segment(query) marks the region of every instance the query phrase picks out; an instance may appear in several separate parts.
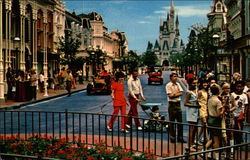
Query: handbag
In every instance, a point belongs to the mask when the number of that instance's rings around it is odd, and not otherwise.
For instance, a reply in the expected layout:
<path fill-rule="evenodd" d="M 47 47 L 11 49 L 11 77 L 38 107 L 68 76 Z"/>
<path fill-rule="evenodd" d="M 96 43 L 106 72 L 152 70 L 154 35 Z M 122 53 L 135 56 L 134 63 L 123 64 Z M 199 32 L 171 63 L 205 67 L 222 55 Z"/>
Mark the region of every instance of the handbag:
<path fill-rule="evenodd" d="M 244 120 L 244 115 L 243 111 L 241 111 L 237 119 L 238 120 Z"/>
<path fill-rule="evenodd" d="M 13 86 L 11 91 L 14 92 L 16 92 L 16 86 Z"/>

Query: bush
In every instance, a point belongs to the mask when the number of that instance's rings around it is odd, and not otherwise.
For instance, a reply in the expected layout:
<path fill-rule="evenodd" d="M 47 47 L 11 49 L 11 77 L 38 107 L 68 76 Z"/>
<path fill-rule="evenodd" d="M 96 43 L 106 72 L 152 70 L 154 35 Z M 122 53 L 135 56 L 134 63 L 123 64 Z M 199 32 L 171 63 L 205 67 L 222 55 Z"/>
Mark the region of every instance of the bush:
<path fill-rule="evenodd" d="M 57 139 L 50 137 L 48 138 L 39 136 L 35 136 L 31 137 L 26 140 L 22 139 L 17 136 L 13 136 L 5 138 L 0 137 L 0 152 L 3 153 L 17 154 L 22 155 L 26 155 L 40 157 L 44 157 L 55 158 L 75 160 L 95 160 L 99 159 L 106 160 L 113 160 L 111 159 L 117 160 L 121 159 L 126 160 L 145 160 L 156 159 L 156 156 L 150 153 L 144 153 L 137 155 L 129 150 L 125 149 L 119 146 L 115 146 L 112 148 L 108 148 L 106 144 L 102 142 L 96 144 L 91 147 L 85 144 L 77 142 L 68 142 L 64 139 Z"/>

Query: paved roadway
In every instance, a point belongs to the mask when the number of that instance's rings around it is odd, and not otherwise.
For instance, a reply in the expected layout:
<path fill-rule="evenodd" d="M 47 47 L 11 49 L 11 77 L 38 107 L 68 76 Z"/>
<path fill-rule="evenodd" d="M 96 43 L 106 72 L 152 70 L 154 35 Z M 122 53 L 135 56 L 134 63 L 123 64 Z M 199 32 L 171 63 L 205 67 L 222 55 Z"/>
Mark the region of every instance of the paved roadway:
<path fill-rule="evenodd" d="M 112 104 L 112 98 L 108 95 L 94 95 L 88 96 L 85 91 L 81 91 L 83 92 L 76 93 L 69 97 L 65 96 L 35 104 L 29 105 L 17 110 L 22 111 L 39 111 L 62 112 L 67 109 L 69 113 L 70 112 L 100 113 L 103 106 L 102 112 L 106 114 L 112 114 L 113 109 Z M 25 113 L 12 113 L 12 120 L 11 117 L 11 113 L 6 113 L 5 121 L 9 123 L 5 126 L 1 124 L 0 127 L 0 131 L 1 133 L 5 127 L 6 133 L 14 133 L 18 132 L 23 133 L 32 131 L 44 133 L 46 132 L 51 133 L 53 129 L 55 133 L 60 132 L 65 132 L 65 113 L 48 113 L 46 114 L 33 112 L 35 113 L 26 113 L 26 119 L 25 117 Z M 147 102 L 153 102 L 162 103 L 162 106 L 160 106 L 160 111 L 168 120 L 167 106 L 167 102 L 165 90 L 165 86 L 169 81 L 169 71 L 163 72 L 164 80 L 164 85 L 148 85 L 147 82 L 148 75 L 141 75 L 140 77 Z M 88 129 L 90 132 L 91 127 L 99 125 L 103 128 L 107 127 L 107 122 L 110 117 L 100 116 L 101 119 L 99 123 L 98 116 L 83 115 L 79 116 L 78 114 L 68 114 L 69 119 L 68 123 L 69 133 L 79 133 L 79 126 L 82 126 L 84 124 L 88 125 Z M 140 107 L 138 107 L 139 112 L 139 116 L 143 118 L 148 118 L 146 114 L 144 113 Z M 3 113 L 0 113 L 0 123 L 4 123 L 4 117 Z M 184 123 L 186 118 L 185 115 L 185 109 L 182 102 L 183 113 L 183 117 Z M 115 127 L 117 128 L 118 122 L 116 121 Z M 126 85 L 126 96 L 128 91 Z M 100 129 L 102 134 L 104 129 Z M 185 126 L 184 131 L 186 133 L 186 127 Z M 182 99 L 183 99 L 185 94 L 183 94 Z M 187 90 L 183 85 L 185 91 Z M 127 113 L 129 109 L 127 106 Z M 17 127 L 19 123 L 20 127 Z M 82 131 L 86 129 L 81 129 Z M 185 136 L 188 134 L 183 134 Z M 61 119 L 61 122 L 58 120 Z M 81 124 L 78 122 L 81 121 Z M 74 130 L 71 128 L 75 128 Z"/>
<path fill-rule="evenodd" d="M 105 106 L 102 111 L 107 114 L 111 114 L 112 112 L 112 100 L 110 96 L 108 95 L 94 95 L 88 96 L 85 91 L 81 91 L 83 92 L 76 93 L 74 94 L 70 97 L 65 96 L 54 99 L 36 104 L 29 105 L 22 108 L 18 110 L 28 111 L 26 110 L 39 111 L 65 111 L 66 108 L 69 112 L 85 112 L 96 113 L 101 112 L 101 107 L 105 105 Z M 164 84 L 162 85 L 149 85 L 147 84 L 147 80 L 148 76 L 146 75 L 141 75 L 140 78 L 145 96 L 147 100 L 147 102 L 153 102 L 162 103 L 162 107 L 161 105 L 160 108 L 161 113 L 167 116 L 167 102 L 165 90 L 165 86 L 169 81 L 169 76 L 170 72 L 169 71 L 165 71 L 164 73 L 163 71 L 164 80 Z M 140 107 L 138 108 L 140 117 L 145 117 L 145 113 L 142 111 Z M 128 93 L 127 86 L 125 88 L 126 91 L 125 96 Z M 185 94 L 183 94 L 182 99 L 183 99 Z M 127 112 L 129 109 L 129 107 L 127 107 Z M 185 112 L 183 112 L 184 117 L 185 116 Z M 183 89 L 186 91 L 186 88 Z M 182 107 L 184 110 L 186 109 Z"/>

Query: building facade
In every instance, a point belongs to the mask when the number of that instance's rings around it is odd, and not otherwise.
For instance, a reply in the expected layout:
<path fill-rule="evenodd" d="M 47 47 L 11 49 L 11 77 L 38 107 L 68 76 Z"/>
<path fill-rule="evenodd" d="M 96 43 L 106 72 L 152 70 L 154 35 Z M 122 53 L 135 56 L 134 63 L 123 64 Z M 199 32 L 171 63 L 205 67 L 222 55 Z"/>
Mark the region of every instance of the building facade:
<path fill-rule="evenodd" d="M 4 95 L 7 91 L 6 86 L 6 76 L 7 68 L 10 67 L 15 71 L 19 70 L 24 71 L 32 69 L 35 69 L 37 73 L 44 71 L 45 81 L 48 79 L 48 69 L 52 69 L 56 67 L 56 59 L 55 61 L 57 51 L 56 50 L 55 42 L 57 41 L 57 37 L 64 35 L 65 9 L 65 5 L 59 0 L 28 0 L 30 1 L 22 0 L 0 0 L 0 70 L 0 99 L 4 99 Z M 45 83 L 45 95 L 47 94 L 47 83 Z"/>
<path fill-rule="evenodd" d="M 249 62 L 250 58 L 250 21 L 249 17 L 250 10 L 249 12 L 250 2 L 248 1 L 240 0 L 236 1 L 232 0 L 225 0 L 225 4 L 226 4 L 228 10 L 227 19 L 229 28 L 229 32 L 232 37 L 233 37 L 232 42 L 232 46 L 230 50 L 231 54 L 231 63 L 232 73 L 237 72 L 241 74 L 243 79 L 249 78 L 250 74 L 250 66 Z"/>
<path fill-rule="evenodd" d="M 208 28 L 209 34 L 210 32 L 212 36 L 217 35 L 218 35 L 218 43 L 213 45 L 216 45 L 212 54 L 215 54 L 215 60 L 213 68 L 214 69 L 217 76 L 216 78 L 221 81 L 229 81 L 231 72 L 230 70 L 231 66 L 231 55 L 230 51 L 226 50 L 223 44 L 225 44 L 227 39 L 227 32 L 228 28 L 227 23 L 227 8 L 223 1 L 221 0 L 215 0 L 212 6 L 211 7 L 211 12 L 207 14 L 208 20 Z M 214 37 L 213 39 L 215 41 L 216 41 Z"/>
<path fill-rule="evenodd" d="M 152 49 L 153 52 L 157 55 L 158 61 L 158 65 L 169 65 L 169 61 L 168 60 L 170 56 L 170 55 L 175 54 L 179 52 L 182 52 L 184 48 L 184 45 L 182 41 L 180 36 L 179 23 L 178 15 L 175 14 L 174 2 L 171 0 L 170 10 L 168 14 L 167 15 L 166 19 L 162 20 L 161 18 L 160 22 L 160 26 L 159 31 L 160 29 L 159 38 L 159 39 L 155 41 L 155 43 Z M 147 49 L 151 48 L 152 47 L 148 46 Z"/>
<path fill-rule="evenodd" d="M 122 56 L 128 52 L 128 41 L 127 41 L 125 33 L 118 30 L 113 31 L 109 34 L 108 28 L 104 26 L 104 21 L 101 15 L 95 12 L 92 12 L 85 16 L 89 19 L 91 28 L 92 28 L 92 39 L 90 49 L 91 50 L 95 51 L 97 53 L 96 51 L 99 51 L 104 52 L 105 56 L 105 60 L 104 67 L 107 71 L 111 72 L 115 69 L 119 67 L 119 63 L 121 56 Z"/>

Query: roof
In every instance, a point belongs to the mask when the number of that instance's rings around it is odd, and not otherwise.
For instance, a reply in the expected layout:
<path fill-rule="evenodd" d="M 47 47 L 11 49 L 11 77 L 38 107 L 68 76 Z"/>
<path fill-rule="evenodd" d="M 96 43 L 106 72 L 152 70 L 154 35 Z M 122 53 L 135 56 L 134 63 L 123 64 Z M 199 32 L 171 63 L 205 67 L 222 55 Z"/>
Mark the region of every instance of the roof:
<path fill-rule="evenodd" d="M 88 15 L 91 21 L 92 20 L 99 21 L 103 21 L 102 16 L 96 12 L 92 12 L 88 14 Z"/>
<path fill-rule="evenodd" d="M 163 44 L 163 50 L 169 50 L 169 48 L 168 41 L 166 39 Z"/>
<path fill-rule="evenodd" d="M 158 40 L 155 41 L 154 49 L 159 49 L 160 51 L 160 47 L 158 41 Z"/>

